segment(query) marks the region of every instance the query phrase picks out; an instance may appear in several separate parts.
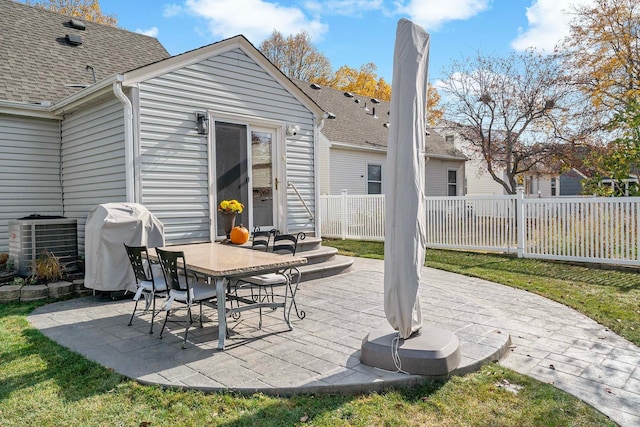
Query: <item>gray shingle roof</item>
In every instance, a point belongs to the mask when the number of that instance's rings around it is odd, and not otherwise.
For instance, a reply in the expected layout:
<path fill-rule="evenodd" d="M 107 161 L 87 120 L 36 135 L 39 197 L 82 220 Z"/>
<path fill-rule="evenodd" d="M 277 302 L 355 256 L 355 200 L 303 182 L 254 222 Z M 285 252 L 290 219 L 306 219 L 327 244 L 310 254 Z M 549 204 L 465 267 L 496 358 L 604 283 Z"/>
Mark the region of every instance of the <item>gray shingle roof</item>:
<path fill-rule="evenodd" d="M 86 65 L 92 66 L 95 72 L 96 81 L 169 57 L 168 53 L 157 39 L 117 28 L 85 21 L 86 30 L 75 29 L 69 25 L 70 17 L 9 0 L 0 0 L 0 85 L 0 100 L 5 100 L 22 102 L 56 101 L 74 93 L 80 89 L 65 87 L 65 84 L 93 84 L 92 72 Z M 65 35 L 76 35 L 82 37 L 82 45 L 72 46 L 65 39 Z"/>
<path fill-rule="evenodd" d="M 291 79 L 299 87 L 326 112 L 330 112 L 335 115 L 335 119 L 327 119 L 321 131 L 330 141 L 364 147 L 386 149 L 388 142 L 388 128 L 383 125 L 389 122 L 390 103 L 386 101 L 373 102 L 371 98 L 353 94 L 352 97 L 345 96 L 345 92 L 326 87 L 319 89 L 314 89 L 310 83 L 301 80 Z M 427 154 L 433 157 L 449 158 L 466 160 L 465 156 L 459 151 L 455 149 L 452 142 L 448 142 L 431 128 L 425 142 Z M 365 104 L 368 111 L 365 110 Z"/>

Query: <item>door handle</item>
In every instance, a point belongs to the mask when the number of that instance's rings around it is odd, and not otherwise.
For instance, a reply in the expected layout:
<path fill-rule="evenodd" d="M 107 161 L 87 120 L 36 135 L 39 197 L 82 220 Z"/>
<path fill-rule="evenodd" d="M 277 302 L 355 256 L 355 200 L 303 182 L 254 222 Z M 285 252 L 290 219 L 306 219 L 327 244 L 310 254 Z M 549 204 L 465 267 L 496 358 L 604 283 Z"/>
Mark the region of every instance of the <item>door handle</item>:
<path fill-rule="evenodd" d="M 279 184 L 279 179 L 277 178 L 275 178 L 275 189 L 277 192 Z"/>

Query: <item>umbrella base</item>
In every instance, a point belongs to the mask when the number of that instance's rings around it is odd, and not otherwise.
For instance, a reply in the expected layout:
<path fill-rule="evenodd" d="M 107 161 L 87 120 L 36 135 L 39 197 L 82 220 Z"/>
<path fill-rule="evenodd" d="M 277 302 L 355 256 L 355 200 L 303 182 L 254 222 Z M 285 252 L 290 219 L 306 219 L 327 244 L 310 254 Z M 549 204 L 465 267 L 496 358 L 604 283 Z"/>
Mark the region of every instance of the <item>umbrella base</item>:
<path fill-rule="evenodd" d="M 416 375 L 440 377 L 448 375 L 457 368 L 461 360 L 458 338 L 452 333 L 443 329 L 428 327 L 422 327 L 420 333 L 416 333 L 406 340 L 400 339 L 396 349 L 400 362 L 400 369 L 407 373 Z M 398 371 L 399 368 L 395 365 L 392 351 L 394 347 L 393 339 L 399 334 L 390 327 L 371 331 L 362 341 L 360 360 L 363 364 L 391 371 Z"/>

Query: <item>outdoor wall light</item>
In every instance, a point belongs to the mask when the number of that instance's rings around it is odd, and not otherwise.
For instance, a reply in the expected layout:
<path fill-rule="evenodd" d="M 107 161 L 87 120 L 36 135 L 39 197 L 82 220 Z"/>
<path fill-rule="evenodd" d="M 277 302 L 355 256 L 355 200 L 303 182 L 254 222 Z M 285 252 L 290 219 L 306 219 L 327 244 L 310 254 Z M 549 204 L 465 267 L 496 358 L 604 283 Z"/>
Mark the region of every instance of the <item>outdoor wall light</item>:
<path fill-rule="evenodd" d="M 196 112 L 197 133 L 201 135 L 207 135 L 208 133 L 208 120 L 209 120 L 206 113 L 204 112 Z"/>
<path fill-rule="evenodd" d="M 289 136 L 293 136 L 297 134 L 300 130 L 300 128 L 298 125 L 289 124 L 286 128 L 286 134 Z"/>

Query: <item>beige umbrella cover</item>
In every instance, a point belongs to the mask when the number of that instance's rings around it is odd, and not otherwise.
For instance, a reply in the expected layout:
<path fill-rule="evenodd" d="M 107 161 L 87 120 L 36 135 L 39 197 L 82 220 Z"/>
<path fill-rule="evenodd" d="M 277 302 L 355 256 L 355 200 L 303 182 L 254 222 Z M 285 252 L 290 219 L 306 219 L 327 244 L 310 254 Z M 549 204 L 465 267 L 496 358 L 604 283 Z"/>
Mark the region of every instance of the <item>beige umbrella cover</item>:
<path fill-rule="evenodd" d="M 405 19 L 401 19 L 398 23 L 395 42 L 393 74 L 385 188 L 386 222 L 385 226 L 384 303 L 386 317 L 393 328 L 399 332 L 399 337 L 405 339 L 421 328 L 422 324 L 418 291 L 421 270 L 425 259 L 425 227 L 426 217 L 424 188 L 425 182 L 425 132 L 426 98 L 428 78 L 429 36 L 421 27 Z"/>

